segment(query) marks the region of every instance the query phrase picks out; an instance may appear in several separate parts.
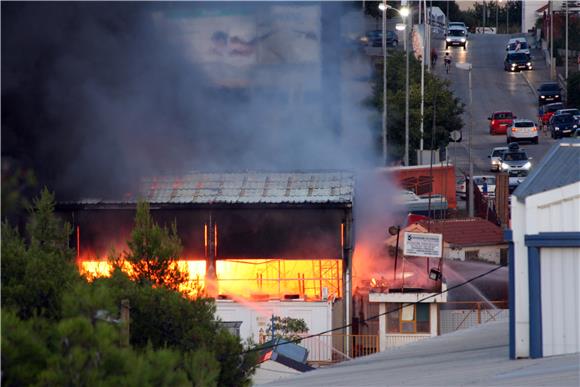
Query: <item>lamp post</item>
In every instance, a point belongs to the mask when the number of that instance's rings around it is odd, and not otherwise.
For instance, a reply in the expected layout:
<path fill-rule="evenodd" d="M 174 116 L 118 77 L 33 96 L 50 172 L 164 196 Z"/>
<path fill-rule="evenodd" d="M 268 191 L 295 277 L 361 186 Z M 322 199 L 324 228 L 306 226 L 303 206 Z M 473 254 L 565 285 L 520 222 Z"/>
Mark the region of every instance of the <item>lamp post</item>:
<path fill-rule="evenodd" d="M 387 59 L 386 36 L 386 12 L 388 8 L 386 1 L 387 0 L 383 0 L 383 2 L 379 4 L 379 8 L 382 12 L 382 37 L 383 59 L 383 101 L 382 124 L 382 136 L 383 166 L 386 166 L 388 161 L 387 148 L 388 141 L 387 136 Z"/>
<path fill-rule="evenodd" d="M 387 69 L 386 31 L 386 13 L 388 9 L 392 9 L 398 12 L 404 22 L 404 26 L 401 27 L 397 25 L 397 30 L 405 30 L 404 35 L 404 42 L 406 53 L 406 89 L 405 138 L 405 165 L 408 165 L 409 141 L 409 86 L 409 62 L 407 36 L 406 23 L 406 17 L 409 15 L 410 11 L 408 7 L 403 7 L 399 10 L 387 4 L 385 0 L 379 4 L 379 8 L 382 12 L 383 21 L 382 26 L 383 64 L 383 161 L 386 166 L 387 160 L 387 77 L 386 73 Z"/>
<path fill-rule="evenodd" d="M 469 129 L 468 150 L 469 168 L 469 184 L 468 188 L 469 196 L 468 211 L 469 217 L 474 217 L 474 197 L 473 193 L 474 189 L 473 174 L 472 145 L 473 119 L 473 110 L 472 87 L 472 63 L 456 63 L 455 66 L 459 69 L 468 71 L 469 104 L 469 120 L 470 124 Z"/>
<path fill-rule="evenodd" d="M 406 81 L 405 86 L 406 90 L 405 107 L 405 149 L 404 160 L 405 166 L 409 166 L 409 41 L 408 32 L 407 28 L 408 18 L 410 11 L 408 7 L 402 7 L 399 12 L 402 18 L 405 25 L 405 29 L 404 32 L 405 36 L 406 76 Z"/>

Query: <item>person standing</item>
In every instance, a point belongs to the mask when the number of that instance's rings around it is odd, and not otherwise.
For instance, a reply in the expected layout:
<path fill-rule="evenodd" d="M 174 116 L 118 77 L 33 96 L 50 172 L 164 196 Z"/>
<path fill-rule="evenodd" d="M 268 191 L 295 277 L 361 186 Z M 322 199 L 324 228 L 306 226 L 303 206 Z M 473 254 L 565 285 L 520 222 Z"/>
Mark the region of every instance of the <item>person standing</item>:
<path fill-rule="evenodd" d="M 483 177 L 482 190 L 482 192 L 484 196 L 488 196 L 488 187 L 487 178 L 485 177 Z"/>

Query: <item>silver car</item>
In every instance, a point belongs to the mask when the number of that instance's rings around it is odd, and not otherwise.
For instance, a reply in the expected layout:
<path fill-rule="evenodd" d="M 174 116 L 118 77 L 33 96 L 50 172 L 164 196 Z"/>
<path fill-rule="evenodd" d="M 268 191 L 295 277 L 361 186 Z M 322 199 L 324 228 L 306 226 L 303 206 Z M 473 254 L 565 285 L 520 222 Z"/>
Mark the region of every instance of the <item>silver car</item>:
<path fill-rule="evenodd" d="M 530 161 L 532 158 L 527 156 L 527 154 L 525 151 L 518 149 L 511 149 L 507 152 L 503 153 L 501 162 L 500 167 L 500 172 L 508 172 L 511 174 L 521 171 L 528 171 L 531 169 L 532 165 Z"/>
<path fill-rule="evenodd" d="M 493 148 L 488 158 L 490 158 L 491 165 L 490 167 L 491 171 L 499 171 L 501 163 L 501 156 L 502 156 L 504 152 L 508 151 L 510 149 L 507 147 L 496 147 L 494 148 Z"/>

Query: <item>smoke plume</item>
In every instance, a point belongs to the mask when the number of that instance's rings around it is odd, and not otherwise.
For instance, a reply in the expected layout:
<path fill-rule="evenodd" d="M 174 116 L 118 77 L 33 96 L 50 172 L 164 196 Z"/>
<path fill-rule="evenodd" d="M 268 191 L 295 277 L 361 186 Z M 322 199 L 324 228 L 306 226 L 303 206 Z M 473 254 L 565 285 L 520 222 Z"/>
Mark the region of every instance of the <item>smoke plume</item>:
<path fill-rule="evenodd" d="M 105 197 L 116 198 L 133 189 L 141 177 L 167 173 L 177 174 L 193 170 L 236 170 L 363 169 L 375 163 L 376 137 L 369 124 L 372 113 L 363 107 L 363 99 L 370 94 L 368 61 L 349 42 L 348 35 L 362 30 L 362 14 L 348 11 L 345 4 L 286 3 L 69 3 L 4 3 L 2 10 L 2 156 L 18 159 L 34 169 L 42 183 L 57 191 L 58 198 Z"/>

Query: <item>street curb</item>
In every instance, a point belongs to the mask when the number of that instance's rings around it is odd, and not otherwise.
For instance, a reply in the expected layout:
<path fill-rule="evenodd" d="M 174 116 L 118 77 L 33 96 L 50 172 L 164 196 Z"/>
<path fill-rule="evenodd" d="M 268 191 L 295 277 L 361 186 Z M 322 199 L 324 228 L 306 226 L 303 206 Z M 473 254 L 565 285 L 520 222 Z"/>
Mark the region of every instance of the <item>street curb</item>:
<path fill-rule="evenodd" d="M 535 97 L 537 98 L 538 96 L 537 92 L 535 88 L 531 83 L 523 72 L 520 72 L 520 73 L 530 88 Z"/>

